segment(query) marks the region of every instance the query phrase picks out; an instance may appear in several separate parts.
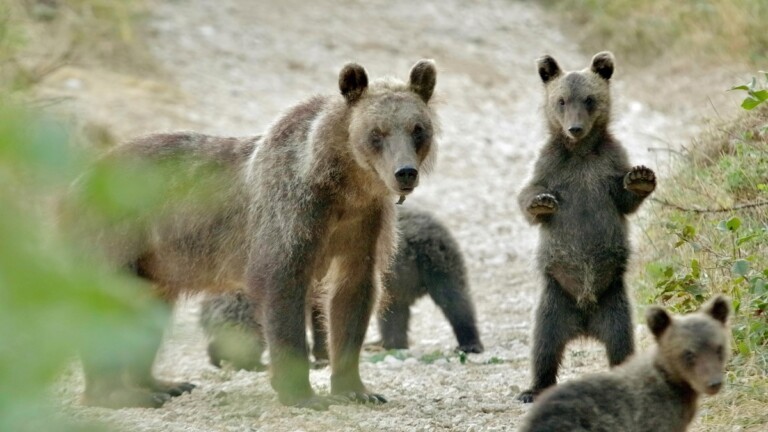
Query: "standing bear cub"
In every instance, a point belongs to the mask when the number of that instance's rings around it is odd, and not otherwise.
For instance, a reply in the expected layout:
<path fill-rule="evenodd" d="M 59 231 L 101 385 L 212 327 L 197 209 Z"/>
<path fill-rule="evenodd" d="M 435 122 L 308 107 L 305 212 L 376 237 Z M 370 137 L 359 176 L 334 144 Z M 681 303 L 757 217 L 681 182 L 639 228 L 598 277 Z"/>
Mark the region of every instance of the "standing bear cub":
<path fill-rule="evenodd" d="M 632 359 L 611 371 L 574 380 L 548 390 L 537 400 L 524 420 L 519 432 L 580 431 L 669 432 L 684 432 L 692 420 L 697 408 L 697 400 L 700 394 L 714 395 L 722 388 L 729 336 L 726 324 L 729 314 L 728 299 L 718 295 L 702 307 L 701 311 L 681 317 L 673 318 L 663 308 L 653 306 L 646 312 L 647 323 L 656 340 L 656 347 Z"/>
<path fill-rule="evenodd" d="M 446 227 L 428 212 L 404 208 L 398 209 L 398 225 L 400 232 L 400 239 L 393 265 L 386 273 L 383 286 L 383 293 L 386 298 L 378 312 L 378 323 L 384 349 L 408 349 L 408 328 L 410 316 L 410 306 L 419 298 L 428 294 L 442 311 L 450 323 L 458 342 L 457 350 L 469 353 L 481 353 L 484 349 L 477 327 L 474 308 L 467 284 L 466 270 L 459 246 Z M 200 323 L 209 340 L 208 353 L 212 364 L 220 368 L 223 360 L 228 362 L 238 369 L 261 370 L 265 367 L 260 360 L 265 347 L 263 333 L 250 303 L 243 292 L 231 292 L 222 294 L 208 294 L 203 301 L 200 316 Z M 322 293 L 316 293 L 311 314 L 313 341 L 312 353 L 317 361 L 328 360 Z"/>
<path fill-rule="evenodd" d="M 545 86 L 545 108 L 549 138 L 538 157 L 531 180 L 519 194 L 518 203 L 529 223 L 541 226 L 537 260 L 544 282 L 535 317 L 532 354 L 533 386 L 517 397 L 528 404 L 544 389 L 555 384 L 558 370 L 566 344 L 578 336 L 591 336 L 605 343 L 610 366 L 618 365 L 634 351 L 630 305 L 623 280 L 629 254 L 627 215 L 633 213 L 655 188 L 656 180 L 653 171 L 643 166 L 630 167 L 624 148 L 609 132 L 611 104 L 609 82 L 614 70 L 613 54 L 603 51 L 593 57 L 591 66 L 581 71 L 563 72 L 551 56 L 538 59 L 538 72 Z"/>
<path fill-rule="evenodd" d="M 366 389 L 359 374 L 359 355 L 383 273 L 389 266 L 396 244 L 396 199 L 411 194 L 436 154 L 437 118 L 429 104 L 437 80 L 433 61 L 421 60 L 412 67 L 408 83 L 388 78 L 369 83 L 367 72 L 357 64 L 347 64 L 338 75 L 340 95 L 314 96 L 291 108 L 271 126 L 263 136 L 243 139 L 214 137 L 190 133 L 149 135 L 118 147 L 106 157 L 121 165 L 137 162 L 173 160 L 175 168 L 163 182 L 169 184 L 184 183 L 206 188 L 212 199 L 190 203 L 191 192 L 167 197 L 162 210 L 95 229 L 89 225 L 82 232 L 89 233 L 115 267 L 124 269 L 156 286 L 156 293 L 170 302 L 183 292 L 244 290 L 262 324 L 271 353 L 271 384 L 283 404 L 320 409 L 340 400 L 380 403 L 386 399 Z M 152 345 L 123 349 L 136 357 L 129 362 L 115 354 L 84 359 L 87 403 L 114 407 L 131 406 L 159 406 L 170 397 L 192 389 L 192 384 L 160 382 L 150 372 L 162 336 L 159 331 Z M 310 385 L 305 313 L 309 289 L 320 279 L 329 288 L 328 321 L 331 370 L 331 396 L 317 396 Z"/>

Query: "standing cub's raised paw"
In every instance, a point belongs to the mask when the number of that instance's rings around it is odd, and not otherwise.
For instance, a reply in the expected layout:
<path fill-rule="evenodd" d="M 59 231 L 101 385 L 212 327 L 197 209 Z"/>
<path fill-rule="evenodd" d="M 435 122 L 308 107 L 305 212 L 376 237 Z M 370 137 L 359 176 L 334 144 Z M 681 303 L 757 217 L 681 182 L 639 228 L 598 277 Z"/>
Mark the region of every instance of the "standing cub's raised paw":
<path fill-rule="evenodd" d="M 528 212 L 535 216 L 549 215 L 555 213 L 558 207 L 558 202 L 554 195 L 543 193 L 535 196 L 528 207 Z"/>
<path fill-rule="evenodd" d="M 629 190 L 639 195 L 647 195 L 654 191 L 656 184 L 656 177 L 654 172 L 650 168 L 640 165 L 632 168 L 624 177 L 624 187 Z"/>

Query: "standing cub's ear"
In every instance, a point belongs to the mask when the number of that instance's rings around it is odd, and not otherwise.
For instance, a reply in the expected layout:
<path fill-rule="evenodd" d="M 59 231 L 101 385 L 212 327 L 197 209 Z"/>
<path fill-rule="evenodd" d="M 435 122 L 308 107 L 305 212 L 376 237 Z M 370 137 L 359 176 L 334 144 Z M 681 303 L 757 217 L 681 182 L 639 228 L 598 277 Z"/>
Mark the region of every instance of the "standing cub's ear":
<path fill-rule="evenodd" d="M 702 308 L 702 311 L 713 317 L 715 319 L 723 324 L 725 324 L 727 320 L 730 313 L 730 310 L 728 298 L 721 295 L 719 295 L 709 300 Z"/>
<path fill-rule="evenodd" d="M 544 83 L 547 83 L 561 74 L 561 70 L 558 64 L 555 59 L 548 55 L 544 55 L 537 60 L 538 73 Z"/>
<path fill-rule="evenodd" d="M 614 58 L 612 53 L 607 51 L 602 52 L 598 53 L 593 57 L 591 67 L 591 71 L 597 74 L 601 77 L 606 80 L 610 79 L 614 71 Z"/>
<path fill-rule="evenodd" d="M 412 67 L 410 72 L 409 85 L 410 89 L 418 95 L 427 104 L 433 93 L 436 82 L 436 68 L 433 60 L 421 60 Z"/>
<path fill-rule="evenodd" d="M 646 318 L 647 324 L 654 336 L 658 339 L 671 324 L 672 320 L 668 313 L 663 308 L 656 306 L 651 306 L 646 313 Z"/>
<path fill-rule="evenodd" d="M 355 63 L 349 63 L 343 67 L 339 75 L 339 87 L 342 94 L 350 104 L 358 100 L 368 86 L 368 78 L 365 69 L 361 66 Z"/>

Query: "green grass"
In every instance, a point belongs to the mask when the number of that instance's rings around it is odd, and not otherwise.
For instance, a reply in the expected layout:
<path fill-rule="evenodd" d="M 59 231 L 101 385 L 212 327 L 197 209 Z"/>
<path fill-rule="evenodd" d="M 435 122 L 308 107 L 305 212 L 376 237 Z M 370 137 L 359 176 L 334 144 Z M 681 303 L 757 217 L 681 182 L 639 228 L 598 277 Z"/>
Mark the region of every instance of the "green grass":
<path fill-rule="evenodd" d="M 748 430 L 756 425 L 768 423 L 768 413 L 764 408 L 768 402 L 768 105 L 764 104 L 728 124 L 713 128 L 698 137 L 687 152 L 685 160 L 674 170 L 677 174 L 661 183 L 643 225 L 646 236 L 638 251 L 641 263 L 640 275 L 635 275 L 637 296 L 642 304 L 661 304 L 680 314 L 694 310 L 715 293 L 723 293 L 732 297 L 734 314 L 731 320 L 733 356 L 729 366 L 729 385 L 723 394 L 704 400 L 705 413 L 700 430 L 719 430 L 726 425 L 739 425 Z"/>
<path fill-rule="evenodd" d="M 632 64 L 639 65 L 664 55 L 691 57 L 691 53 L 705 59 L 749 61 L 758 64 L 768 59 L 768 2 L 760 0 L 545 0 L 544 4 L 558 12 L 589 53 L 609 49 Z"/>

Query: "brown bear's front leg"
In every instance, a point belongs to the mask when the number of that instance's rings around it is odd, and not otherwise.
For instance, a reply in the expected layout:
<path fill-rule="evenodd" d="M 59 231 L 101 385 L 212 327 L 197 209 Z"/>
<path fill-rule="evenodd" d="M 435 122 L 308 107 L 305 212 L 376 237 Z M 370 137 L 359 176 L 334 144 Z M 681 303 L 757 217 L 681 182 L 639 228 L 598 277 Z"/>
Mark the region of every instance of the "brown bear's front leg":
<path fill-rule="evenodd" d="M 285 261 L 279 266 L 275 266 L 272 255 L 256 256 L 249 269 L 249 286 L 257 304 L 263 305 L 263 324 L 270 352 L 271 385 L 275 390 L 281 403 L 285 405 L 324 410 L 331 404 L 341 402 L 333 398 L 318 396 L 312 390 L 309 379 L 309 355 L 306 334 L 306 314 L 307 296 L 311 281 L 312 266 L 307 264 L 313 262 L 313 248 L 305 247 L 298 248 L 301 253 L 294 253 L 292 259 Z M 287 253 L 275 255 L 292 256 Z"/>
<path fill-rule="evenodd" d="M 612 189 L 612 194 L 619 210 L 625 214 L 630 214 L 636 211 L 644 200 L 655 190 L 656 184 L 656 178 L 655 173 L 649 168 L 641 165 L 633 167 L 629 172 L 624 173 Z"/>
<path fill-rule="evenodd" d="M 308 282 L 306 271 L 290 271 L 293 269 L 281 269 L 280 274 L 273 274 L 273 279 L 265 281 L 264 326 L 266 331 L 270 355 L 271 384 L 278 394 L 281 403 L 292 406 L 312 405 L 315 394 L 310 386 L 308 352 L 305 330 L 305 304 Z M 326 407 L 316 407 L 322 409 Z"/>
<path fill-rule="evenodd" d="M 376 287 L 374 282 L 375 274 L 374 259 L 367 254 L 350 254 L 336 258 L 330 273 L 337 283 L 332 294 L 329 317 L 330 331 L 329 343 L 332 370 L 331 383 L 332 394 L 346 397 L 357 402 L 377 404 L 387 402 L 383 396 L 367 391 L 359 375 L 359 361 L 360 353 L 375 301 Z"/>

